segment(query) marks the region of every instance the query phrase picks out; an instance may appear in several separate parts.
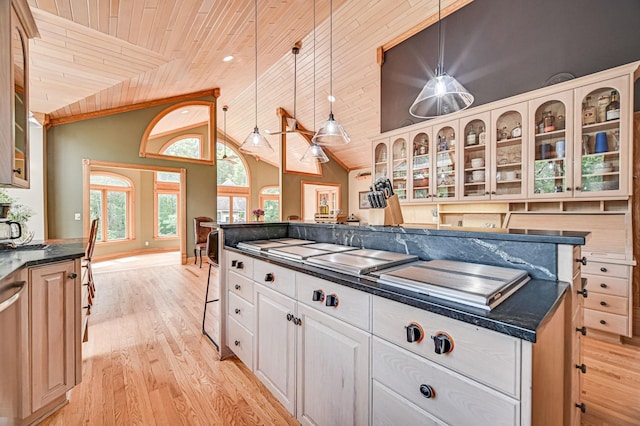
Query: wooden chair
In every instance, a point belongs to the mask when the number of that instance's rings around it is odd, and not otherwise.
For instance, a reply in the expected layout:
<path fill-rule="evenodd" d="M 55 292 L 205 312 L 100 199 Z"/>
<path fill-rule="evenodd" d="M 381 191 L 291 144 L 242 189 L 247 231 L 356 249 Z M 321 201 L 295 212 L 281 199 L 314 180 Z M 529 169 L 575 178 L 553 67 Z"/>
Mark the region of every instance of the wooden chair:
<path fill-rule="evenodd" d="M 205 298 L 202 327 L 202 333 L 208 337 L 215 346 L 218 351 L 219 349 L 219 345 L 207 331 L 205 327 L 207 314 L 207 308 L 210 303 L 219 302 L 220 298 L 210 298 L 209 292 L 210 286 L 212 266 L 219 267 L 219 263 L 218 230 L 213 230 L 207 235 L 206 250 L 207 260 L 209 264 L 209 270 Z M 220 310 L 218 306 L 217 312 L 220 316 Z"/>
<path fill-rule="evenodd" d="M 87 286 L 88 293 L 87 308 L 87 314 L 90 314 L 90 310 L 95 296 L 95 284 L 92 272 L 91 263 L 97 237 L 99 219 L 96 218 L 92 220 L 90 227 L 90 232 L 89 237 L 85 251 L 85 255 L 83 261 L 82 266 L 85 270 L 83 276 L 82 285 Z"/>
<path fill-rule="evenodd" d="M 296 220 L 300 220 L 300 217 L 297 215 L 289 215 L 288 217 L 287 215 L 287 220 L 290 221 Z"/>
<path fill-rule="evenodd" d="M 213 222 L 213 219 L 209 217 L 195 217 L 194 220 L 194 258 L 195 256 L 194 264 L 196 264 L 198 259 L 198 253 L 200 257 L 200 267 L 202 267 L 202 252 L 206 249 L 207 237 L 212 228 L 210 228 L 201 226 L 200 223 L 205 222 Z"/>

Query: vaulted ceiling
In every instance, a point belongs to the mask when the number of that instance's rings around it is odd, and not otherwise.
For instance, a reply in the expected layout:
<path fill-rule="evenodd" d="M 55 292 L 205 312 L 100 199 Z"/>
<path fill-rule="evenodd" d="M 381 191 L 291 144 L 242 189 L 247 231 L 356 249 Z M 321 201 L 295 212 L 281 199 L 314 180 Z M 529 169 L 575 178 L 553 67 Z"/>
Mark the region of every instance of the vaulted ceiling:
<path fill-rule="evenodd" d="M 216 88 L 220 88 L 219 106 L 228 104 L 227 132 L 240 143 L 253 130 L 255 115 L 254 1 L 247 0 L 29 0 L 41 37 L 31 41 L 30 73 L 31 109 L 36 112 L 49 114 L 52 119 L 63 119 L 113 108 Z M 379 133 L 380 71 L 376 59 L 376 49 L 414 27 L 434 20 L 438 6 L 437 0 L 333 0 L 333 93 L 336 98 L 332 111 L 352 137 L 352 144 L 331 148 L 332 153 L 350 169 L 370 167 L 370 139 Z M 329 107 L 328 97 L 330 79 L 329 0 L 316 0 L 316 44 L 314 81 L 313 0 L 260 0 L 258 4 L 258 124 L 261 130 L 279 130 L 278 106 L 293 114 L 293 56 L 290 48 L 299 41 L 302 45 L 297 66 L 297 119 L 303 126 L 310 129 L 317 128 L 328 117 Z M 444 0 L 443 7 L 460 7 L 471 0 Z M 277 148 L 279 139 L 269 135 L 268 140 Z M 278 154 L 264 160 L 278 164 Z M 221 61 L 227 54 L 235 57 L 230 63 Z"/>

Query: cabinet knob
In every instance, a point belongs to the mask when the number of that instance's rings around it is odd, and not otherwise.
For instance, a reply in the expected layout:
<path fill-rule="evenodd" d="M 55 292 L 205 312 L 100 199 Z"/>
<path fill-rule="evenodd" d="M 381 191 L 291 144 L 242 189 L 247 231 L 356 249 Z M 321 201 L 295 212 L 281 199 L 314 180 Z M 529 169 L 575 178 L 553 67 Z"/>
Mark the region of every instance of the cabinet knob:
<path fill-rule="evenodd" d="M 78 275 L 76 273 L 72 272 L 73 273 L 68 274 L 68 278 L 71 279 L 76 279 Z"/>
<path fill-rule="evenodd" d="M 323 302 L 325 298 L 323 290 L 319 289 L 313 291 L 312 300 L 312 301 L 316 301 Z"/>
<path fill-rule="evenodd" d="M 405 327 L 406 331 L 406 336 L 407 342 L 411 343 L 418 342 L 422 341 L 424 334 L 422 327 L 418 324 L 412 323 Z"/>
<path fill-rule="evenodd" d="M 234 286 L 236 290 L 240 290 L 241 286 L 238 284 L 237 284 Z"/>
<path fill-rule="evenodd" d="M 586 257 L 582 256 L 584 257 L 577 259 L 574 260 L 578 263 L 580 263 L 585 266 L 586 266 L 588 262 Z"/>
<path fill-rule="evenodd" d="M 293 320 L 294 325 L 301 326 L 302 324 L 302 320 L 300 318 L 296 317 L 294 317 Z"/>
<path fill-rule="evenodd" d="M 585 364 L 581 364 L 579 365 L 575 365 L 576 368 L 580 370 L 583 374 L 586 374 L 587 370 L 587 368 Z"/>
<path fill-rule="evenodd" d="M 239 346 L 240 345 L 240 341 L 239 340 L 235 340 L 234 342 L 235 346 Z"/>
<path fill-rule="evenodd" d="M 240 314 L 240 309 L 238 308 L 236 308 L 235 311 L 236 314 Z"/>
<path fill-rule="evenodd" d="M 452 351 L 454 346 L 452 337 L 446 333 L 442 332 L 438 332 L 435 336 L 432 336 L 435 346 L 434 350 L 436 354 L 446 354 Z"/>
<path fill-rule="evenodd" d="M 265 273 L 264 281 L 267 282 L 274 282 L 275 280 L 273 273 L 267 273 L 266 275 Z"/>
<path fill-rule="evenodd" d="M 237 260 L 233 260 L 232 259 L 231 264 L 232 267 L 236 267 L 237 265 Z"/>
<path fill-rule="evenodd" d="M 602 272 L 608 272 L 608 269 L 605 267 L 601 267 L 600 270 Z"/>
<path fill-rule="evenodd" d="M 605 322 L 607 321 L 603 320 L 598 321 L 600 322 L 600 324 L 604 325 L 607 323 Z"/>
<path fill-rule="evenodd" d="M 492 196 L 493 195 L 496 195 L 496 191 L 491 191 Z"/>
<path fill-rule="evenodd" d="M 607 288 L 607 284 L 603 283 L 601 283 L 600 286 L 602 288 Z"/>
<path fill-rule="evenodd" d="M 294 317 L 291 313 L 288 313 L 286 317 L 288 321 L 292 321 Z"/>
<path fill-rule="evenodd" d="M 20 168 L 16 169 L 13 169 L 13 172 L 17 174 L 22 174 L 22 169 Z"/>
<path fill-rule="evenodd" d="M 576 191 L 581 191 L 582 189 L 581 187 L 577 186 L 575 188 Z M 571 191 L 571 188 L 569 187 L 566 189 L 569 191 Z"/>
<path fill-rule="evenodd" d="M 602 306 L 607 306 L 607 303 L 605 301 L 601 301 L 600 304 Z"/>
<path fill-rule="evenodd" d="M 585 326 L 584 326 L 580 328 L 576 328 L 576 331 L 579 332 L 584 336 L 588 335 L 587 334 L 587 330 Z"/>
<path fill-rule="evenodd" d="M 327 295 L 326 298 L 325 305 L 329 307 L 338 307 L 339 303 L 339 301 L 337 295 L 333 294 L 329 294 L 331 295 Z"/>
<path fill-rule="evenodd" d="M 578 291 L 577 290 L 577 294 L 581 295 L 585 298 L 589 297 L 588 296 L 588 291 L 587 289 L 583 289 Z"/>
<path fill-rule="evenodd" d="M 435 396 L 435 391 L 430 385 L 422 384 L 421 384 L 419 388 L 421 394 L 426 398 L 434 398 Z"/>
<path fill-rule="evenodd" d="M 582 413 L 586 413 L 586 405 L 584 403 L 578 404 L 576 402 L 575 407 L 578 408 L 579 408 Z"/>
<path fill-rule="evenodd" d="M 85 305 L 87 306 L 83 306 L 82 309 L 90 309 L 91 305 Z"/>
<path fill-rule="evenodd" d="M 485 191 L 485 195 L 489 195 L 490 193 L 491 192 Z"/>
<path fill-rule="evenodd" d="M 238 261 L 236 267 L 238 269 L 243 269 L 244 267 L 244 263 L 242 261 Z"/>

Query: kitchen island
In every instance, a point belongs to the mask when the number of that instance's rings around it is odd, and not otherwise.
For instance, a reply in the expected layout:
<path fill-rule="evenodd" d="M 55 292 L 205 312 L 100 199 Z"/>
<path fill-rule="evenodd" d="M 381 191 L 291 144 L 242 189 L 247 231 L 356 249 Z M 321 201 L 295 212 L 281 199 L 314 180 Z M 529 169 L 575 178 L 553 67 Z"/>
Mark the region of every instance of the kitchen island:
<path fill-rule="evenodd" d="M 580 249 L 588 235 L 584 233 L 482 229 L 462 231 L 366 227 L 324 224 L 276 223 L 256 225 L 222 225 L 222 273 L 223 357 L 233 351 L 303 424 L 506 424 L 533 424 L 572 423 L 576 409 L 571 402 L 574 393 L 573 340 L 568 337 L 578 300 L 567 291 L 580 283 Z M 416 255 L 421 260 L 444 259 L 523 269 L 532 279 L 490 312 L 416 293 L 395 289 L 378 281 L 374 275 L 352 276 L 303 263 L 238 249 L 240 242 L 290 238 Z"/>

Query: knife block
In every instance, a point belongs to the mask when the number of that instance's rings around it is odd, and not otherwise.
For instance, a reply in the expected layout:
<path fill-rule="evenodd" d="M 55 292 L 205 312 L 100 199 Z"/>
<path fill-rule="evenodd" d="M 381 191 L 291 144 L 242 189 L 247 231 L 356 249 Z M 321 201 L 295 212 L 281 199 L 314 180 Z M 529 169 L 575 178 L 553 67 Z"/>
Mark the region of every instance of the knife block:
<path fill-rule="evenodd" d="M 387 205 L 384 209 L 374 209 L 370 211 L 369 220 L 369 225 L 388 226 L 397 226 L 404 223 L 402 213 L 399 202 L 398 196 L 395 194 L 386 199 Z M 370 214 L 374 212 L 383 214 Z"/>

